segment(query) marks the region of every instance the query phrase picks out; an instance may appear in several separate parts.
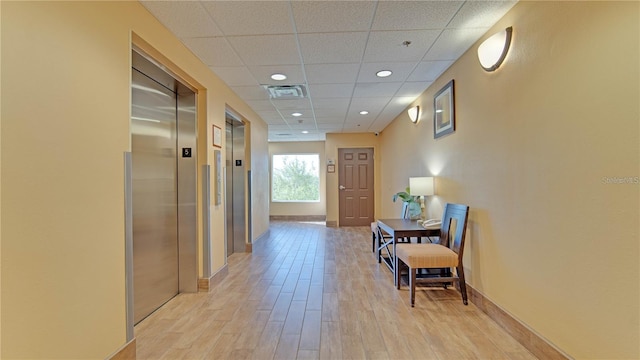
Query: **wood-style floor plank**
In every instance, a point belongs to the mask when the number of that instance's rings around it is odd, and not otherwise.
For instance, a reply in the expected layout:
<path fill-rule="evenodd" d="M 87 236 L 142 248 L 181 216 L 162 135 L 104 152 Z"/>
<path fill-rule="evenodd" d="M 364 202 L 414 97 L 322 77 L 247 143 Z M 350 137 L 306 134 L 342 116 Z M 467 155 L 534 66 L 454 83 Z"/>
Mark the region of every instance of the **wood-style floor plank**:
<path fill-rule="evenodd" d="M 489 359 L 536 360 L 533 355 L 473 304 L 463 305 L 459 294 L 454 288 L 417 288 L 415 308 L 410 307 L 408 289 L 405 283 L 399 291 L 394 287 L 392 275 L 385 265 L 378 264 L 371 250 L 370 227 L 328 228 L 322 223 L 272 222 L 270 236 L 253 245 L 253 253 L 236 253 L 228 258 L 228 275 L 208 293 L 180 294 L 135 327 L 138 359 L 347 359 Z"/>

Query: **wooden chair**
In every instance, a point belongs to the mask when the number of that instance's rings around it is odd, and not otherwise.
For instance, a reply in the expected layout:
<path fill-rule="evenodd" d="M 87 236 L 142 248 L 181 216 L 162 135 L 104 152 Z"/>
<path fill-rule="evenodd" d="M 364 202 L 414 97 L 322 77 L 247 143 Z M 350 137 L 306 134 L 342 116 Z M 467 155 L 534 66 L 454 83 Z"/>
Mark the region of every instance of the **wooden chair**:
<path fill-rule="evenodd" d="M 420 278 L 420 282 L 435 283 L 442 283 L 445 289 L 450 282 L 458 282 L 464 305 L 468 305 L 462 260 L 469 209 L 467 205 L 451 204 L 446 204 L 441 225 L 439 243 L 416 244 L 410 243 L 396 244 L 396 261 L 395 265 L 397 280 L 397 289 L 400 289 L 400 263 L 406 265 L 409 269 L 410 304 L 413 308 L 415 301 L 416 273 L 416 269 L 439 269 L 434 273 L 432 271 Z M 455 231 L 451 240 L 451 228 L 453 220 L 455 220 Z M 452 274 L 450 269 L 456 267 L 456 275 Z"/>

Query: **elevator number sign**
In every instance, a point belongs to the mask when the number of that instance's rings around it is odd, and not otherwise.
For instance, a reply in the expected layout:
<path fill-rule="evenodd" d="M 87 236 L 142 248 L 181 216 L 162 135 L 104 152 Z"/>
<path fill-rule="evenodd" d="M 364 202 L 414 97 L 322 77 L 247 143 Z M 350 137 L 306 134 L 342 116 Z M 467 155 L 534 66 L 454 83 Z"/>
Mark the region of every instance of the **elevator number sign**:
<path fill-rule="evenodd" d="M 184 158 L 188 158 L 192 157 L 192 149 L 190 148 L 182 148 L 182 157 Z"/>

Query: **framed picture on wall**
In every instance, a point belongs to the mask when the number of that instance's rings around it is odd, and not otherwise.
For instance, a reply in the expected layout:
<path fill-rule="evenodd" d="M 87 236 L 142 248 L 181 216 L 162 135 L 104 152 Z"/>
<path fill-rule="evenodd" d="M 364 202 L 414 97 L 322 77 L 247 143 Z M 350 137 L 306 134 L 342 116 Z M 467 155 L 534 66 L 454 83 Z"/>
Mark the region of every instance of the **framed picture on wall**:
<path fill-rule="evenodd" d="M 221 137 L 222 131 L 221 133 L 221 128 L 215 125 L 213 125 L 213 146 L 220 148 L 222 147 L 222 141 Z"/>
<path fill-rule="evenodd" d="M 454 81 L 453 79 L 434 95 L 434 138 L 438 138 L 445 135 L 455 132 L 455 106 L 454 85 Z"/>

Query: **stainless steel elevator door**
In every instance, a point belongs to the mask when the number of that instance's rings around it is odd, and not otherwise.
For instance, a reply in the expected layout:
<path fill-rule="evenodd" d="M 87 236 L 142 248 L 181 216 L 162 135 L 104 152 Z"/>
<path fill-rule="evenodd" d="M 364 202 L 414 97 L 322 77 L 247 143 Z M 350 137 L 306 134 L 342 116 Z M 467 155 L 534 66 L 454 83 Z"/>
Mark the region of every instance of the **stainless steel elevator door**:
<path fill-rule="evenodd" d="M 177 194 L 176 94 L 134 69 L 132 69 L 132 118 L 131 122 L 132 150 L 133 236 L 134 290 L 134 320 L 136 324 L 177 294 L 179 289 L 178 255 Z"/>
<path fill-rule="evenodd" d="M 225 141 L 226 152 L 225 164 L 226 168 L 225 189 L 226 189 L 225 196 L 225 206 L 226 232 L 225 230 L 226 238 L 226 253 L 227 257 L 234 253 L 234 225 L 233 198 L 233 125 L 227 121 L 225 130 L 226 132 Z"/>
<path fill-rule="evenodd" d="M 226 239 L 227 257 L 233 253 L 246 252 L 245 207 L 245 139 L 244 124 L 227 114 L 226 123 L 226 141 L 225 145 L 226 155 L 226 225 Z"/>

